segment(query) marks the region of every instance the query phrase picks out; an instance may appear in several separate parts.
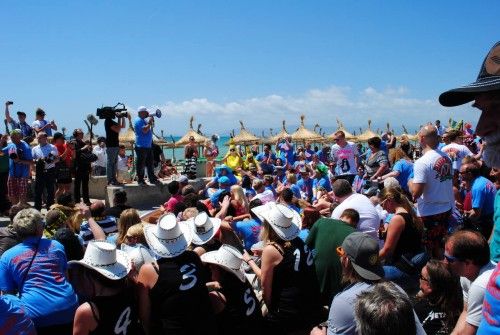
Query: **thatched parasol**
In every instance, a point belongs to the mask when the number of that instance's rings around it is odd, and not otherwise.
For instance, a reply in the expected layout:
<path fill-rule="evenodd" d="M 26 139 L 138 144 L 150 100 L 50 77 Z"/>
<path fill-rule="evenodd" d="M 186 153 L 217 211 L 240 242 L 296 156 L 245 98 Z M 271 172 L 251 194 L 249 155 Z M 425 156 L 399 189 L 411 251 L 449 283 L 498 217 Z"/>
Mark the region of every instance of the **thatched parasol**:
<path fill-rule="evenodd" d="M 128 149 L 132 148 L 134 143 L 135 143 L 135 134 L 131 119 L 129 119 L 129 125 L 126 131 L 124 132 L 120 132 L 119 136 L 119 140 L 120 144 L 123 144 Z"/>
<path fill-rule="evenodd" d="M 198 134 L 198 132 L 197 131 L 193 129 L 193 124 L 194 118 L 195 117 L 191 116 L 189 124 L 189 128 L 190 128 L 186 134 L 179 140 L 174 144 L 177 146 L 181 146 L 186 144 L 189 143 L 189 139 L 191 136 L 194 137 L 196 143 L 200 145 L 204 143 L 205 141 L 209 140 L 208 138 L 202 135 Z"/>
<path fill-rule="evenodd" d="M 403 130 L 403 134 L 400 135 L 396 138 L 400 141 L 402 136 L 405 135 L 408 139 L 410 141 L 414 141 L 414 142 L 418 141 L 418 135 L 416 134 L 413 135 L 408 132 L 407 128 L 403 125 L 402 126 Z"/>
<path fill-rule="evenodd" d="M 327 136 L 327 139 L 331 141 L 335 137 L 335 133 L 338 131 L 343 131 L 345 135 L 345 139 L 348 141 L 356 141 L 357 139 L 357 137 L 346 130 L 343 123 L 337 118 L 336 120 L 338 126 L 336 131 L 331 134 Z"/>
<path fill-rule="evenodd" d="M 272 137 L 272 132 L 270 137 L 264 140 L 265 142 L 270 144 L 274 144 L 281 138 L 287 137 L 291 135 L 286 131 L 285 122 L 287 121 L 283 120 L 282 123 L 282 130 L 277 134 L 273 136 Z"/>
<path fill-rule="evenodd" d="M 304 123 L 305 115 L 301 115 L 301 124 L 297 131 L 292 134 L 292 140 L 296 142 L 304 142 L 308 141 L 317 142 L 321 142 L 323 139 L 323 137 L 317 133 L 306 128 L 305 129 Z"/>
<path fill-rule="evenodd" d="M 361 142 L 367 142 L 370 138 L 375 137 L 379 137 L 379 135 L 372 131 L 371 128 L 371 120 L 368 120 L 368 128 L 362 134 L 357 137 L 357 140 Z"/>
<path fill-rule="evenodd" d="M 252 144 L 256 142 L 260 142 L 260 138 L 259 138 L 255 136 L 245 129 L 243 122 L 240 120 L 239 122 L 241 127 L 240 132 L 240 133 L 236 135 L 232 138 L 232 142 L 235 144 L 246 145 Z M 229 142 L 225 144 L 228 145 Z"/>

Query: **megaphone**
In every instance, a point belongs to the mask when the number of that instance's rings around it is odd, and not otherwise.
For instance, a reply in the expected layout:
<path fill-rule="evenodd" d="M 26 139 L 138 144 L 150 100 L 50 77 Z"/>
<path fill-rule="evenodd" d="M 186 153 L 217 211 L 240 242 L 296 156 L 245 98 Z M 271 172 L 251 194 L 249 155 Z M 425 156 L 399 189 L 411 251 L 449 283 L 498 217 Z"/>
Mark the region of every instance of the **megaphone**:
<path fill-rule="evenodd" d="M 148 117 L 154 117 L 161 118 L 162 114 L 161 110 L 159 109 L 158 109 L 154 112 L 156 113 L 149 113 Z"/>

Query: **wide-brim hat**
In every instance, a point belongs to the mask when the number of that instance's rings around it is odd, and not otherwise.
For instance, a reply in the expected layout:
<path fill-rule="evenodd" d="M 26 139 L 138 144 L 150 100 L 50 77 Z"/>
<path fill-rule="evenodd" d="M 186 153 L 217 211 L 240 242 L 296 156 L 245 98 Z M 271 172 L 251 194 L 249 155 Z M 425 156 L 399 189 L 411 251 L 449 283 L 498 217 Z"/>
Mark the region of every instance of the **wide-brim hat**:
<path fill-rule="evenodd" d="M 139 271 L 142 265 L 155 262 L 156 260 L 154 256 L 150 250 L 141 244 L 137 244 L 133 246 L 130 246 L 123 243 L 119 248 L 126 253 L 130 259 L 136 271 Z"/>
<path fill-rule="evenodd" d="M 131 269 L 131 260 L 125 252 L 117 249 L 115 244 L 102 240 L 94 240 L 89 242 L 83 258 L 82 260 L 73 260 L 68 262 L 68 266 L 80 265 L 96 271 L 105 277 L 112 280 L 118 280 L 127 276 Z"/>
<path fill-rule="evenodd" d="M 474 100 L 478 93 L 500 90 L 500 42 L 497 42 L 490 50 L 483 62 L 478 76 L 475 82 L 469 84 L 464 86 L 446 91 L 439 96 L 439 102 L 444 106 L 449 107 L 461 105 Z"/>
<path fill-rule="evenodd" d="M 300 231 L 301 221 L 300 215 L 295 211 L 281 204 L 277 204 L 274 202 L 269 202 L 264 205 L 252 208 L 252 210 L 263 222 L 263 220 L 267 221 L 280 238 L 286 241 L 290 241 L 297 237 Z"/>
<path fill-rule="evenodd" d="M 347 236 L 342 244 L 342 248 L 349 259 L 354 269 L 362 278 L 373 281 L 378 280 L 384 277 L 384 271 L 379 258 L 379 246 L 376 240 L 365 233 L 359 232 L 353 232 Z"/>
<path fill-rule="evenodd" d="M 181 254 L 186 250 L 192 239 L 191 231 L 187 225 L 182 225 L 178 223 L 174 214 L 169 213 L 159 217 L 157 224 L 144 224 L 144 233 L 147 244 L 152 252 L 162 258 L 172 258 Z"/>
<path fill-rule="evenodd" d="M 224 244 L 217 250 L 205 253 L 201 256 L 201 260 L 205 263 L 215 264 L 221 267 L 235 275 L 240 281 L 245 282 L 246 278 L 243 268 L 243 257 L 241 253 L 235 248 L 229 245 Z"/>
<path fill-rule="evenodd" d="M 215 235 L 219 230 L 221 226 L 221 220 L 217 218 L 213 218 L 208 216 L 206 212 L 200 212 L 199 214 L 184 223 L 190 227 L 192 235 L 192 243 L 196 245 L 202 245 L 210 241 Z"/>

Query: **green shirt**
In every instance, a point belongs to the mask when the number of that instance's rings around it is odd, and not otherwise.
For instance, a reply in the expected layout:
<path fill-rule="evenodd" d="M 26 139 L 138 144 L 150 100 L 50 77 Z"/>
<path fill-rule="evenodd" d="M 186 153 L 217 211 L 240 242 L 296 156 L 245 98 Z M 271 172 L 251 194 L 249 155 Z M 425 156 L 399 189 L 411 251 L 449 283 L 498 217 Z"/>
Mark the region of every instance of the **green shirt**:
<path fill-rule="evenodd" d="M 1 154 L 0 152 L 0 173 L 10 172 L 9 171 L 9 156 L 5 154 Z"/>
<path fill-rule="evenodd" d="M 497 263 L 500 261 L 500 190 L 498 190 L 495 197 L 494 204 L 494 217 L 493 215 L 494 222 L 494 226 L 490 243 L 490 252 L 491 260 Z"/>
<path fill-rule="evenodd" d="M 336 252 L 336 248 L 341 246 L 346 236 L 357 230 L 340 220 L 327 218 L 321 218 L 312 227 L 306 241 L 307 246 L 313 251 L 315 268 L 324 303 L 330 304 L 334 296 L 342 290 L 341 281 L 342 269 L 339 258 Z"/>

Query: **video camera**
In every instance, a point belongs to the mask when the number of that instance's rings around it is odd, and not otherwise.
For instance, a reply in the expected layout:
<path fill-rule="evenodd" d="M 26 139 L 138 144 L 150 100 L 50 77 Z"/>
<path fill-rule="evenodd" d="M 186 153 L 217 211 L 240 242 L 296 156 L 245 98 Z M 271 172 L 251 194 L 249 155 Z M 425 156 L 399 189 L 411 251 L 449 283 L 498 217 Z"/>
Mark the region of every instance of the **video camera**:
<path fill-rule="evenodd" d="M 97 110 L 96 115 L 101 119 L 113 119 L 117 117 L 121 118 L 122 117 L 127 117 L 128 113 L 126 108 L 124 104 L 122 103 L 117 103 L 115 106 L 111 107 L 105 107 L 97 108 Z"/>

